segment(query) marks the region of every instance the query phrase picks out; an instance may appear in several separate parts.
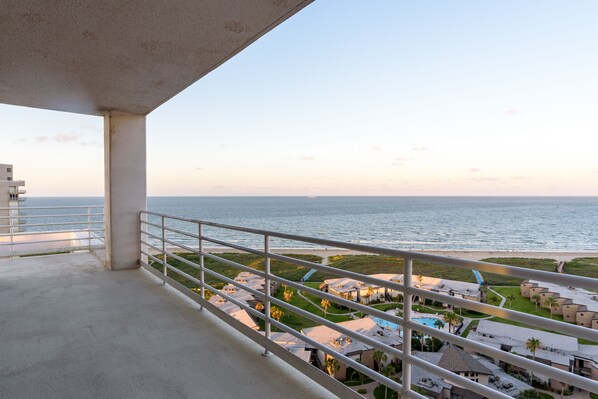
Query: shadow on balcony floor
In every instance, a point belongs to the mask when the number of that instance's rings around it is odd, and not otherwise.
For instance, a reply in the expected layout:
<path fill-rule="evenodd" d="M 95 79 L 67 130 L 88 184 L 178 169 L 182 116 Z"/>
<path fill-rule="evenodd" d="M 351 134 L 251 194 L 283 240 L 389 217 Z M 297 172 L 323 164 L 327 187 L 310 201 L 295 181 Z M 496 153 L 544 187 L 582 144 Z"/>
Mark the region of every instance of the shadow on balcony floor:
<path fill-rule="evenodd" d="M 0 387 L 0 398 L 282 398 L 330 398 L 334 396 L 277 358 L 259 356 L 263 349 L 206 311 L 202 312 L 141 270 L 108 272 L 91 253 L 0 260 Z"/>

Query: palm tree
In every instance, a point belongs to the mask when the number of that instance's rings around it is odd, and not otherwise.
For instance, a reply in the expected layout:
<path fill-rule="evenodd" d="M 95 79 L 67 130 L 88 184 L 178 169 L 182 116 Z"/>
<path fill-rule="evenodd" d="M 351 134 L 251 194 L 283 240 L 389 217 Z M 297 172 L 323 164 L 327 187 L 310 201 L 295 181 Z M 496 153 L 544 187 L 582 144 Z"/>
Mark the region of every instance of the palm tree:
<path fill-rule="evenodd" d="M 394 366 L 391 364 L 389 364 L 382 368 L 381 373 L 388 378 L 393 375 L 396 374 L 396 370 Z M 387 390 L 388 388 L 385 384 L 385 393 L 384 398 L 386 399 L 387 397 Z"/>
<path fill-rule="evenodd" d="M 420 273 L 416 278 L 418 282 L 418 287 L 416 288 L 420 288 L 422 287 L 423 277 Z M 420 296 L 418 296 L 418 302 L 421 306 L 422 302 L 422 297 Z"/>
<path fill-rule="evenodd" d="M 290 290 L 285 290 L 283 294 L 283 297 L 286 302 L 291 302 L 291 301 L 293 297 L 294 292 Z"/>
<path fill-rule="evenodd" d="M 507 296 L 507 298 L 509 301 L 509 307 L 512 307 L 512 301 L 516 299 L 515 295 L 511 294 Z"/>
<path fill-rule="evenodd" d="M 533 337 L 527 340 L 525 344 L 527 350 L 529 350 L 532 354 L 532 360 L 535 360 L 536 351 L 540 348 L 541 344 L 541 340 Z M 530 384 L 530 386 L 533 380 L 533 371 L 531 371 Z"/>
<path fill-rule="evenodd" d="M 553 310 L 557 310 L 560 306 L 560 305 L 554 297 L 549 297 L 544 301 L 544 305 L 548 307 L 550 311 L 550 317 L 552 320 Z"/>
<path fill-rule="evenodd" d="M 370 298 L 369 301 L 371 301 L 371 296 L 372 297 L 374 293 L 374 289 L 370 286 L 368 286 L 367 291 L 367 297 Z"/>
<path fill-rule="evenodd" d="M 271 312 L 271 317 L 272 317 L 278 321 L 280 322 L 281 317 L 284 315 L 284 312 L 279 308 L 275 306 L 274 305 L 271 309 L 270 314 Z"/>
<path fill-rule="evenodd" d="M 464 318 L 460 316 L 453 312 L 448 312 L 443 315 L 443 321 L 449 325 L 449 333 L 451 333 L 454 326 L 461 324 Z"/>
<path fill-rule="evenodd" d="M 495 305 L 499 303 L 500 301 L 500 300 L 497 296 L 493 295 L 490 297 L 490 301 Z"/>
<path fill-rule="evenodd" d="M 536 294 L 532 296 L 531 299 L 535 304 L 535 310 L 537 313 L 538 309 L 538 304 L 539 304 L 541 300 L 541 296 L 538 294 Z"/>
<path fill-rule="evenodd" d="M 436 319 L 434 323 L 434 327 L 435 327 L 440 330 L 441 330 L 445 327 L 445 323 L 441 320 L 440 319 Z"/>
<path fill-rule="evenodd" d="M 381 370 L 382 368 L 382 363 L 387 360 L 387 355 L 383 352 L 379 350 L 375 350 L 373 353 L 372 357 L 374 361 L 378 366 L 378 369 Z"/>
<path fill-rule="evenodd" d="M 331 305 L 330 301 L 326 299 L 322 299 L 321 303 L 321 307 L 324 309 L 324 313 L 325 319 L 327 314 L 328 309 Z"/>
<path fill-rule="evenodd" d="M 340 369 L 340 365 L 338 361 L 334 358 L 330 357 L 327 357 L 324 363 L 324 367 L 326 371 L 330 376 L 334 377 L 335 372 L 339 370 Z"/>

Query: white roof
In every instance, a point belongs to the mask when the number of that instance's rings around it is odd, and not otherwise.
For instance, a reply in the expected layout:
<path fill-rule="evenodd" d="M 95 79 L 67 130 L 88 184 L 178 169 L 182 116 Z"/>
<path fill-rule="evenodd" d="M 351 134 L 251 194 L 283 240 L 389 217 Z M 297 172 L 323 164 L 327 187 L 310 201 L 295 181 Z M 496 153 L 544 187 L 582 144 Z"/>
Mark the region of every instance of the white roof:
<path fill-rule="evenodd" d="M 422 276 L 421 285 L 416 274 L 412 279 L 412 283 L 416 286 L 428 290 L 432 290 L 445 293 L 451 290 L 463 294 L 471 295 L 475 296 L 479 294 L 479 285 L 475 283 L 464 282 L 460 281 L 443 279 L 434 277 Z M 374 284 L 366 283 L 356 280 L 348 278 L 325 279 L 325 283 L 338 292 L 345 292 L 354 290 L 357 288 L 364 289 L 368 287 L 377 288 L 381 286 Z M 403 274 L 386 274 L 373 274 L 368 276 L 371 277 L 381 279 L 381 280 L 403 282 Z"/>
<path fill-rule="evenodd" d="M 507 345 L 516 346 L 526 342 L 531 337 L 539 339 L 542 343 L 541 347 L 546 348 L 557 349 L 563 351 L 571 352 L 580 350 L 577 338 L 534 329 L 495 322 L 488 320 L 481 320 L 477 327 L 476 332 L 481 335 L 485 334 L 489 337 L 501 338 Z"/>
<path fill-rule="evenodd" d="M 310 338 L 335 350 L 343 354 L 348 354 L 371 349 L 372 347 L 357 340 L 351 338 L 341 333 L 326 326 L 317 326 L 315 327 L 303 329 L 301 332 Z M 402 343 L 402 339 L 399 334 L 399 330 L 386 330 L 377 325 L 370 317 L 342 322 L 337 324 L 346 328 L 377 340 L 388 345 L 398 345 Z"/>
<path fill-rule="evenodd" d="M 500 367 L 480 356 L 472 355 L 473 358 L 490 370 L 492 374 L 489 379 L 487 386 L 511 396 L 515 396 L 521 391 L 532 388 L 529 385 L 505 373 Z M 452 385 L 443 379 L 419 368 L 415 366 L 412 369 L 412 383 L 417 386 L 433 392 L 440 393 L 443 388 L 451 389 Z M 442 356 L 441 352 L 417 352 L 413 355 L 432 364 L 438 365 Z"/>

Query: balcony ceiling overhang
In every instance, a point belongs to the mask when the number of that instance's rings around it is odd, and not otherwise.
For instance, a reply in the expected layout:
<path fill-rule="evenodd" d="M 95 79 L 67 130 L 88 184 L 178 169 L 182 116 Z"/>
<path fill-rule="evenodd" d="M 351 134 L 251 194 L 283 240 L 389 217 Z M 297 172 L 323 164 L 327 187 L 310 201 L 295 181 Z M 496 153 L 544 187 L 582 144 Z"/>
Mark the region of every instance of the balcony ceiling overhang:
<path fill-rule="evenodd" d="M 105 1 L 89 0 L 62 2 L 10 0 L 0 2 L 0 103 L 93 115 L 101 115 L 109 110 L 145 115 L 223 63 L 308 4 L 313 0 L 164 0 Z"/>

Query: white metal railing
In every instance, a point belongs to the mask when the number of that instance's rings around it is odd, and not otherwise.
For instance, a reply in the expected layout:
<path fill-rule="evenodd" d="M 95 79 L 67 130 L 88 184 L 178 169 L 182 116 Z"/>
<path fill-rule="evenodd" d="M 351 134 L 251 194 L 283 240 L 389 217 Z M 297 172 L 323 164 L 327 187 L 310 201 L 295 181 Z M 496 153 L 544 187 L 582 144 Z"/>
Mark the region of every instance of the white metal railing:
<path fill-rule="evenodd" d="M 66 252 L 104 248 L 104 220 L 103 205 L 91 205 L 89 206 L 61 206 L 39 207 L 0 207 L 0 257 L 4 257 Z"/>
<path fill-rule="evenodd" d="M 414 330 L 484 355 L 587 391 L 598 393 L 598 382 L 539 362 L 418 323 L 411 319 L 412 297 L 425 298 L 451 305 L 576 337 L 598 342 L 598 330 L 533 315 L 488 304 L 417 288 L 412 282 L 412 261 L 422 261 L 439 265 L 548 282 L 598 291 L 598 279 L 587 278 L 518 267 L 411 252 L 227 225 L 145 211 L 140 211 L 141 257 L 142 266 L 265 347 L 266 353 L 272 352 L 341 397 L 362 397 L 322 372 L 314 373 L 315 368 L 283 350 L 270 339 L 272 326 L 290 334 L 345 364 L 409 398 L 426 398 L 412 389 L 411 368 L 415 366 L 455 384 L 489 398 L 509 398 L 509 396 L 488 386 L 477 383 L 415 356 L 411 352 L 411 337 Z M 403 313 L 401 317 L 283 278 L 271 273 L 269 265 L 272 259 L 372 284 L 403 293 Z M 399 350 L 274 297 L 270 292 L 270 280 L 346 307 L 403 326 L 403 349 Z M 328 248 L 338 248 L 394 257 L 403 259 L 403 284 L 274 253 L 270 249 L 270 238 L 313 244 Z M 402 383 L 387 377 L 340 353 L 306 336 L 271 317 L 269 310 L 272 304 L 322 325 L 402 360 Z M 243 309 L 256 318 L 264 321 L 265 334 L 261 335 L 241 324 L 206 300 L 205 290 L 209 290 Z M 204 261 L 205 257 L 265 279 L 264 292 L 254 289 L 207 268 Z M 224 258 L 204 248 L 205 242 L 265 258 L 265 270 L 261 271 Z M 250 248 L 208 236 L 204 230 L 208 227 L 257 235 L 263 237 L 263 249 Z M 246 291 L 265 304 L 263 313 L 206 283 L 206 274 Z M 169 277 L 169 270 L 198 285 L 200 289 L 199 295 Z M 169 259 L 174 259 L 199 271 L 199 279 L 169 264 Z M 199 263 L 192 262 L 168 249 L 167 245 L 197 255 Z M 172 236 L 197 240 L 197 247 L 188 246 L 166 236 L 167 231 Z M 150 265 L 155 262 L 163 267 L 161 272 Z M 176 222 L 177 228 L 173 227 L 171 222 Z M 180 228 L 181 223 L 188 227 Z"/>

